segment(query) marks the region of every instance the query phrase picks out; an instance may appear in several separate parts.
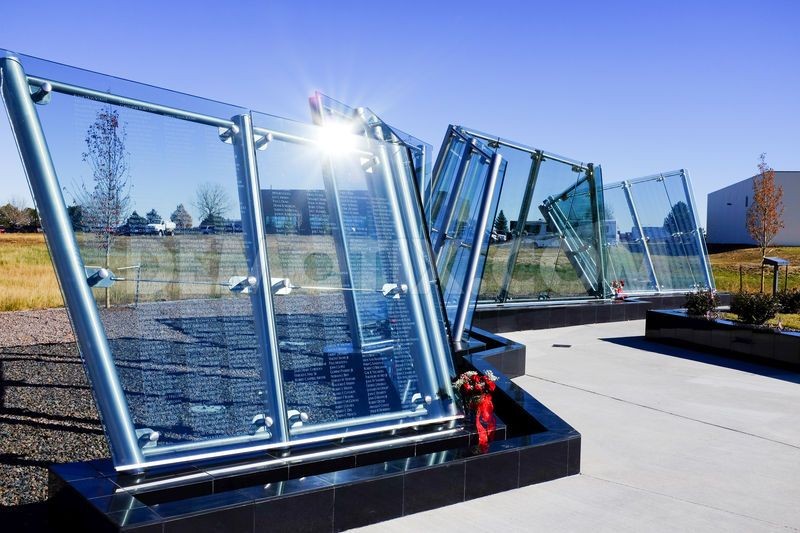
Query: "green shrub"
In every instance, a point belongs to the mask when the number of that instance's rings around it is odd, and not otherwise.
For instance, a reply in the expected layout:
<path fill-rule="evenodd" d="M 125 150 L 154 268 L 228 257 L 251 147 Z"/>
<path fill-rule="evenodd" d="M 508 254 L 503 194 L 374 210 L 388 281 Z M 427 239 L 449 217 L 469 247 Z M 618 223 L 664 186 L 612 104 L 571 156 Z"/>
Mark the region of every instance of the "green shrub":
<path fill-rule="evenodd" d="M 776 296 L 776 298 L 780 305 L 780 311 L 784 313 L 795 314 L 800 312 L 800 292 L 796 289 L 791 289 L 791 290 L 779 292 Z"/>
<path fill-rule="evenodd" d="M 702 290 L 695 293 L 687 293 L 684 306 L 687 310 L 687 314 L 691 316 L 705 316 L 711 318 L 716 316 L 716 309 L 719 305 L 719 299 L 715 290 Z"/>
<path fill-rule="evenodd" d="M 760 325 L 773 318 L 780 309 L 780 304 L 773 296 L 763 293 L 739 293 L 732 297 L 730 309 L 732 313 L 736 314 L 741 322 L 754 325 Z"/>

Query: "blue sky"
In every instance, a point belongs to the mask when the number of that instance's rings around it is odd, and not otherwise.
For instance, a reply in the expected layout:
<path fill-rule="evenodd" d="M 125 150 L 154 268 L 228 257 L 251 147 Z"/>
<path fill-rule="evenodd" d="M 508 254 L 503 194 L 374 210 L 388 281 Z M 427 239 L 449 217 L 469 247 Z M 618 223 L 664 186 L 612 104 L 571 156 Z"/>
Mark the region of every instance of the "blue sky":
<path fill-rule="evenodd" d="M 704 221 L 706 193 L 753 174 L 761 151 L 775 169 L 800 171 L 800 3 L 794 1 L 634 2 L 288 2 L 138 2 L 126 5 L 97 2 L 70 3 L 39 1 L 34 8 L 19 2 L 4 7 L 0 47 L 296 119 L 309 120 L 307 97 L 316 89 L 346 103 L 369 106 L 390 123 L 438 147 L 448 123 L 462 124 L 577 159 L 601 164 L 607 182 L 684 167 L 690 171 Z M 6 121 L 0 122 L 0 203 L 17 196 L 31 201 Z"/>

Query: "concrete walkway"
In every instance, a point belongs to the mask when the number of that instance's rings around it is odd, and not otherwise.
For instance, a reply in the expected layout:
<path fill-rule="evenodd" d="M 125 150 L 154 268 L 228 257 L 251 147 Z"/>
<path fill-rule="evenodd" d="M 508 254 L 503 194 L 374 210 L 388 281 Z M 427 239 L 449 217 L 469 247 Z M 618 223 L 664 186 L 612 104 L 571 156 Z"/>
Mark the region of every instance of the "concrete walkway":
<path fill-rule="evenodd" d="M 800 375 L 647 342 L 643 338 L 644 320 L 506 334 L 527 345 L 527 375 L 514 380 L 582 433 L 582 474 L 370 526 L 362 531 L 615 531 L 800 531 Z"/>

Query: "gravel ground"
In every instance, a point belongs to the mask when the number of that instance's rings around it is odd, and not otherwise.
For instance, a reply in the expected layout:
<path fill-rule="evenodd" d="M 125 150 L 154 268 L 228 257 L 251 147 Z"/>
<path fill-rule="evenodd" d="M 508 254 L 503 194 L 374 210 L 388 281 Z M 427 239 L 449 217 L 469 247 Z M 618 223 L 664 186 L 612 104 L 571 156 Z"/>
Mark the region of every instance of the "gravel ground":
<path fill-rule="evenodd" d="M 161 430 L 165 442 L 242 433 L 242 420 L 249 420 L 264 404 L 256 394 L 259 387 L 258 354 L 249 306 L 227 300 L 196 302 L 162 302 L 101 311 L 108 335 L 136 423 Z M 0 313 L 0 521 L 2 531 L 46 531 L 47 468 L 49 464 L 109 457 L 109 451 L 65 309 Z M 332 390 L 322 356 L 323 347 L 348 342 L 341 299 L 328 297 L 294 298 L 292 308 L 276 308 L 288 404 L 307 412 L 319 423 L 345 416 L 332 408 L 343 393 Z M 395 347 L 394 379 L 415 381 L 408 345 Z M 218 410 L 194 415 L 193 405 L 215 405 Z M 409 332 L 386 331 L 378 333 L 405 337 Z M 385 363 L 375 362 L 381 370 Z M 411 327 L 408 323 L 393 327 Z"/>
<path fill-rule="evenodd" d="M 65 309 L 53 309 L 41 311 L 0 313 L 0 518 L 3 531 L 34 531 L 46 529 L 47 465 L 51 463 L 94 459 L 108 456 L 108 450 L 91 392 L 81 362 Z"/>

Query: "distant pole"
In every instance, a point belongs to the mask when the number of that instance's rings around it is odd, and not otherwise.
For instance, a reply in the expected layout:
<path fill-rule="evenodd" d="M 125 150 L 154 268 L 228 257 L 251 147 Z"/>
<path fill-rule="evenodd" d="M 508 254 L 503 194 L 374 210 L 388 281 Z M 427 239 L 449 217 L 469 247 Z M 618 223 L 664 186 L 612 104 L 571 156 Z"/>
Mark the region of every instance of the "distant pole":
<path fill-rule="evenodd" d="M 785 293 L 788 289 L 788 281 L 789 269 L 789 265 L 787 264 L 786 266 L 784 282 L 784 291 Z"/>
<path fill-rule="evenodd" d="M 739 287 L 739 292 L 742 293 L 743 291 L 743 266 L 741 263 L 739 266 L 739 282 L 740 280 Z"/>
<path fill-rule="evenodd" d="M 775 264 L 773 268 L 773 282 L 772 293 L 774 297 L 777 293 L 778 291 L 779 269 L 779 265 Z"/>

